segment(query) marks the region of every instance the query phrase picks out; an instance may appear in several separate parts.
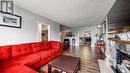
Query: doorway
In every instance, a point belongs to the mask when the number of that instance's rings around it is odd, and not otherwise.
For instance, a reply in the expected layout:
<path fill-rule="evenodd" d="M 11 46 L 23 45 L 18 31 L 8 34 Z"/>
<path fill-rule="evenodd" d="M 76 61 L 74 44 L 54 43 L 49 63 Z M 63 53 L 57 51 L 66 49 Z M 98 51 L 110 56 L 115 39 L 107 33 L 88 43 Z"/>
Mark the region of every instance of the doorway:
<path fill-rule="evenodd" d="M 42 42 L 44 42 L 48 41 L 48 25 L 42 25 L 42 32 L 41 37 L 42 35 L 41 39 L 42 37 Z"/>
<path fill-rule="evenodd" d="M 80 44 L 78 45 L 89 45 L 90 47 L 91 43 L 91 33 L 92 32 L 89 31 L 81 33 L 79 38 Z"/>
<path fill-rule="evenodd" d="M 37 35 L 39 35 L 37 37 L 38 41 L 47 42 L 45 41 L 50 41 L 50 35 L 51 37 L 50 32 L 50 25 L 48 24 L 43 23 L 39 23 L 38 26 L 38 31 Z"/>

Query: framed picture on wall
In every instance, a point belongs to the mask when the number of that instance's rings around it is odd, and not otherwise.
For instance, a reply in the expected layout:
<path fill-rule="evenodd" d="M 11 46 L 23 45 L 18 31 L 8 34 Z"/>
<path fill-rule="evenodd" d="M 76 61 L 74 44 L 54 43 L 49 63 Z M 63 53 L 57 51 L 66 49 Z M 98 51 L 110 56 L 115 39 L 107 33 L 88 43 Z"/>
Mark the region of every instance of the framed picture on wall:
<path fill-rule="evenodd" d="M 0 5 L 1 11 L 2 11 L 14 14 L 15 10 L 15 4 L 14 6 L 15 2 L 14 0 L 2 0 L 0 1 Z"/>
<path fill-rule="evenodd" d="M 66 37 L 72 37 L 72 32 L 66 32 Z"/>
<path fill-rule="evenodd" d="M 105 34 L 106 34 L 106 21 L 104 21 L 102 25 L 102 33 Z"/>
<path fill-rule="evenodd" d="M 0 12 L 0 26 L 4 26 L 17 28 L 21 28 L 21 23 L 22 17 L 14 14 L 9 13 L 1 11 Z"/>
<path fill-rule="evenodd" d="M 98 33 L 101 34 L 102 34 L 103 30 L 103 28 L 102 24 L 98 24 L 100 25 L 97 25 Z"/>

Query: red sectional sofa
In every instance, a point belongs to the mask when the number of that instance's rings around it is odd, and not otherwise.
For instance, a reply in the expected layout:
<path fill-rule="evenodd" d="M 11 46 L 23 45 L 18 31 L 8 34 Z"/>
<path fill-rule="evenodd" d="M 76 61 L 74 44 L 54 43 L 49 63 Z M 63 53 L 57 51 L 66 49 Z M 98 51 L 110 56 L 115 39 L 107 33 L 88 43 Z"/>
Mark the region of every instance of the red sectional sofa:
<path fill-rule="evenodd" d="M 47 63 L 53 59 L 61 55 L 62 51 L 60 46 L 60 42 L 52 41 L 48 41 L 50 42 L 39 42 L 27 43 L 14 45 L 2 46 L 0 48 L 0 73 L 38 73 L 38 72 L 34 70 L 36 69 Z"/>

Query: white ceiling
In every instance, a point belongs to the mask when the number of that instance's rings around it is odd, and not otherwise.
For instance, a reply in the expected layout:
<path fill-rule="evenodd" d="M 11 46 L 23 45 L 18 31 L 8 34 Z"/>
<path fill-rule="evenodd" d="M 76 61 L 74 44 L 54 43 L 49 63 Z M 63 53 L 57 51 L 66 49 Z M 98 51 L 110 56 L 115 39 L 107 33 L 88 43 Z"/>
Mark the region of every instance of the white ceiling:
<path fill-rule="evenodd" d="M 73 27 L 82 26 L 95 25 L 100 24 L 100 23 L 107 14 L 112 6 L 114 4 L 115 0 L 14 0 L 16 1 L 16 5 L 17 5 L 23 8 L 40 15 L 55 21 L 59 23 L 64 25 Z"/>

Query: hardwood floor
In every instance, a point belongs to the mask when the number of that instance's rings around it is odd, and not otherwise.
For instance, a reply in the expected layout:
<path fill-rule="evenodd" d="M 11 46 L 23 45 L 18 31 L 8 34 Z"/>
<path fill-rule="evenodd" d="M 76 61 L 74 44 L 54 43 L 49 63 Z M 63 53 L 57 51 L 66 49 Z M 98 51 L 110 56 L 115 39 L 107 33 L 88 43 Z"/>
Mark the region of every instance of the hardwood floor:
<path fill-rule="evenodd" d="M 81 69 L 77 72 L 80 73 L 100 73 L 98 63 L 95 56 L 95 50 L 94 49 L 87 46 L 83 46 L 75 47 L 74 46 L 69 49 L 64 50 L 64 53 L 62 54 L 69 55 L 76 57 L 79 57 L 81 61 Z"/>
<path fill-rule="evenodd" d="M 78 73 L 100 73 L 100 72 L 97 60 L 95 58 L 95 50 L 94 49 L 87 46 L 80 46 L 78 47 L 72 46 L 69 48 L 67 48 L 63 50 L 64 52 L 63 53 L 64 55 L 68 55 L 76 57 L 79 57 L 81 62 L 80 67 L 80 71 L 79 69 Z M 39 71 L 41 73 L 47 73 L 47 65 L 44 66 L 39 69 Z"/>

